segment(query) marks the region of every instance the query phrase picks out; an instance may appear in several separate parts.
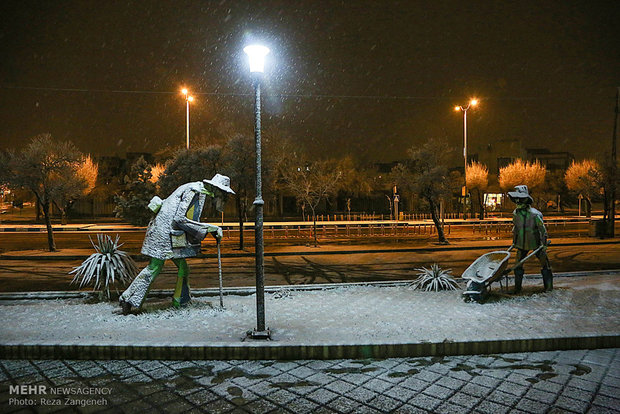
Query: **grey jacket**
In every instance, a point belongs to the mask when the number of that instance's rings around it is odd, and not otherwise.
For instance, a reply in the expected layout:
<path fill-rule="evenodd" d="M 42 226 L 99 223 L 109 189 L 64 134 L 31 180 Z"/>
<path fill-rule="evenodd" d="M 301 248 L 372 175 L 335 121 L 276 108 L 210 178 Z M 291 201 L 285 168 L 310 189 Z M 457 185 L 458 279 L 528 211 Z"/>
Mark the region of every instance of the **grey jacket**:
<path fill-rule="evenodd" d="M 174 258 L 184 258 L 196 256 L 200 251 L 200 243 L 206 236 L 208 232 L 217 231 L 217 226 L 199 222 L 200 216 L 204 207 L 206 195 L 203 191 L 205 186 L 201 181 L 184 184 L 177 188 L 169 197 L 164 200 L 158 213 L 151 221 L 147 229 L 141 252 L 144 255 L 163 260 Z M 193 207 L 191 218 L 187 217 L 188 211 Z"/>

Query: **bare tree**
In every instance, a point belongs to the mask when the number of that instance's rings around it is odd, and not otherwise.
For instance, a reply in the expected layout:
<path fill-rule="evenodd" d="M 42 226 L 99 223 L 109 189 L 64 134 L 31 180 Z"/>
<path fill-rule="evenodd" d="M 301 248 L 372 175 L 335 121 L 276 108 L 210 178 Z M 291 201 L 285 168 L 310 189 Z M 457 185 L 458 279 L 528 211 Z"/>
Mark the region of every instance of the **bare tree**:
<path fill-rule="evenodd" d="M 317 232 L 316 227 L 316 210 L 322 200 L 327 200 L 337 193 L 343 175 L 339 168 L 338 162 L 333 160 L 326 160 L 324 161 L 306 162 L 288 170 L 284 171 L 283 179 L 286 183 L 287 188 L 293 193 L 299 205 L 303 207 L 309 207 L 312 213 L 313 221 L 314 245 L 318 246 Z"/>
<path fill-rule="evenodd" d="M 565 173 L 565 179 L 568 189 L 576 193 L 581 194 L 586 201 L 586 216 L 591 217 L 592 198 L 599 193 L 603 185 L 603 177 L 601 169 L 598 163 L 593 160 L 586 159 L 578 162 L 573 161 Z"/>
<path fill-rule="evenodd" d="M 439 215 L 440 199 L 446 199 L 452 195 L 451 176 L 447 167 L 449 154 L 452 150 L 444 141 L 432 139 L 427 141 L 420 147 L 413 147 L 408 150 L 408 159 L 404 162 L 397 165 L 392 171 L 393 175 L 400 186 L 406 188 L 410 193 L 415 194 L 427 203 L 430 210 L 432 219 L 437 230 L 438 239 L 439 243 L 448 244 Z"/>
<path fill-rule="evenodd" d="M 42 209 L 47 230 L 49 251 L 55 251 L 56 249 L 51 221 L 51 215 L 50 206 L 54 199 L 66 191 L 74 191 L 74 186 L 67 183 L 68 179 L 73 181 L 77 174 L 77 167 L 84 157 L 71 142 L 56 142 L 50 134 L 42 134 L 33 138 L 29 144 L 18 153 L 9 154 L 6 180 L 15 188 L 26 188 L 33 193 Z M 88 185 L 82 181 L 82 190 Z"/>
<path fill-rule="evenodd" d="M 235 197 L 237 208 L 239 224 L 239 249 L 244 250 L 244 222 L 247 218 L 247 213 L 249 202 L 249 197 L 252 193 L 256 183 L 255 164 L 256 160 L 253 137 L 236 134 L 229 139 L 224 148 L 222 162 L 223 166 L 223 170 L 231 179 L 232 185 L 236 192 Z"/>
<path fill-rule="evenodd" d="M 484 207 L 483 192 L 488 188 L 488 168 L 482 164 L 474 161 L 467 166 L 467 171 L 466 175 L 467 181 L 467 188 L 475 190 L 480 221 L 484 219 Z"/>

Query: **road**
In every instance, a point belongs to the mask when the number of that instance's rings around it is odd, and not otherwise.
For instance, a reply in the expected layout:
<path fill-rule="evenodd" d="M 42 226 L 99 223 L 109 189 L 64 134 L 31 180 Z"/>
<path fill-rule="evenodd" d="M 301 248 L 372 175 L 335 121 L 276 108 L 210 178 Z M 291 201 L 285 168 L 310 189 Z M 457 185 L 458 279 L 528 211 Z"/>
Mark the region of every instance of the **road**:
<path fill-rule="evenodd" d="M 384 240 L 382 244 L 325 246 L 316 248 L 308 247 L 267 248 L 265 262 L 265 285 L 282 285 L 399 280 L 415 278 L 415 269 L 437 263 L 443 268 L 451 269 L 457 276 L 479 256 L 493 249 L 486 246 L 479 246 L 474 249 L 460 250 L 456 242 L 451 246 L 457 250 L 439 250 L 439 246 L 426 244 L 431 249 L 405 252 L 389 250 L 413 246 L 417 244 L 389 243 Z M 80 264 L 82 260 L 0 260 L 0 292 L 74 290 L 75 286 L 70 285 L 71 278 L 68 274 L 72 268 Z M 573 246 L 563 245 L 559 242 L 549 248 L 549 256 L 555 272 L 590 270 L 620 269 L 620 244 L 584 244 Z M 248 250 L 245 257 L 226 257 L 222 258 L 224 283 L 225 287 L 254 286 L 255 268 L 252 251 Z M 211 258 L 189 258 L 192 288 L 208 288 L 218 286 L 217 260 Z M 154 285 L 155 289 L 174 288 L 177 268 L 169 261 Z M 526 273 L 538 273 L 539 263 L 534 259 L 525 264 Z M 353 253 L 371 248 L 382 248 L 382 253 Z M 490 243 L 495 246 L 507 246 L 510 240 L 498 240 Z M 285 255 L 291 250 L 300 252 L 294 255 Z M 147 262 L 138 262 L 139 267 L 145 266 Z M 208 252 L 215 252 L 210 244 Z M 239 252 L 228 249 L 228 253 Z"/>

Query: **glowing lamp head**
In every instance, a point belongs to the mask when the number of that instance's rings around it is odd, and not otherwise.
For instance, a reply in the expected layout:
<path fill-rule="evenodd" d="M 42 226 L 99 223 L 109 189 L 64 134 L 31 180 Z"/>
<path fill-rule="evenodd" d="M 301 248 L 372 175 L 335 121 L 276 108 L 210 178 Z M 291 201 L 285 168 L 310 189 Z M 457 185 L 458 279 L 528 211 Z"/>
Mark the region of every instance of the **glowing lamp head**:
<path fill-rule="evenodd" d="M 461 107 L 457 105 L 457 106 L 454 107 L 455 112 L 456 111 L 460 111 L 461 109 Z"/>
<path fill-rule="evenodd" d="M 185 88 L 184 88 L 181 90 L 182 94 L 186 95 L 188 94 L 188 90 Z"/>
<path fill-rule="evenodd" d="M 478 100 L 476 99 L 471 99 L 470 101 L 470 105 L 472 106 L 476 106 L 478 104 Z"/>
<path fill-rule="evenodd" d="M 244 52 L 248 55 L 249 59 L 250 67 L 250 72 L 255 73 L 264 73 L 265 56 L 271 51 L 267 47 L 260 45 L 251 45 L 244 48 Z"/>
<path fill-rule="evenodd" d="M 194 98 L 193 96 L 188 96 L 187 99 L 189 102 L 193 102 Z"/>

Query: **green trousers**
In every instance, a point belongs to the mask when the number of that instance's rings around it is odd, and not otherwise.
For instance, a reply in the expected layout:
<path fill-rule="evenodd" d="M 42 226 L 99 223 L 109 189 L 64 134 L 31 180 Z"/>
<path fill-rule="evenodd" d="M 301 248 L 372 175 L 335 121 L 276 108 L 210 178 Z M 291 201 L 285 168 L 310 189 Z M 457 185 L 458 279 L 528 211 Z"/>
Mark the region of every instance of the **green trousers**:
<path fill-rule="evenodd" d="M 163 269 L 165 260 L 151 258 L 148 266 L 143 269 L 120 297 L 121 301 L 127 302 L 137 308 L 141 306 L 152 284 Z M 191 300 L 189 282 L 189 268 L 184 258 L 171 259 L 178 269 L 177 281 L 173 298 L 173 303 L 176 307 L 187 303 Z"/>

